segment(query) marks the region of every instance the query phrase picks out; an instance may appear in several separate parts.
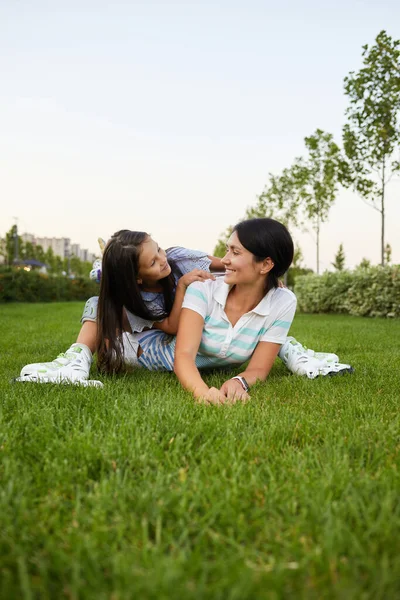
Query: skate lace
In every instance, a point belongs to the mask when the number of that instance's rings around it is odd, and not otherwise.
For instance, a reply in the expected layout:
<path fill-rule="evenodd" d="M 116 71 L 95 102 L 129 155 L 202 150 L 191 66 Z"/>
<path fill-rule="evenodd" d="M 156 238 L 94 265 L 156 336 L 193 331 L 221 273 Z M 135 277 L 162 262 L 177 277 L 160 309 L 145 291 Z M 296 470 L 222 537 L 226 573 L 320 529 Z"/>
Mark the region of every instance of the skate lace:
<path fill-rule="evenodd" d="M 291 341 L 290 344 L 297 350 L 295 351 L 307 352 L 308 348 L 308 347 L 302 344 L 301 344 L 297 341 Z"/>
<path fill-rule="evenodd" d="M 59 354 L 54 362 L 61 364 L 64 366 L 69 363 L 72 362 L 76 361 L 80 357 L 74 353 L 70 352 L 65 352 Z M 82 361 L 78 360 L 78 363 Z"/>

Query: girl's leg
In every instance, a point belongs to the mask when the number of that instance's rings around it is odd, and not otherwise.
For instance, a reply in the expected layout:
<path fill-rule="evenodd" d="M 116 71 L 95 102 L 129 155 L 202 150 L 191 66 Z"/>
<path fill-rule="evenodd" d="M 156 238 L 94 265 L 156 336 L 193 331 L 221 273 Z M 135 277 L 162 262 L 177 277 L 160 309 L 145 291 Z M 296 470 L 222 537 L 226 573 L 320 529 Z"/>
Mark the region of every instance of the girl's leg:
<path fill-rule="evenodd" d="M 96 322 L 98 297 L 93 297 L 86 302 L 81 321 L 82 325 L 76 342 L 72 344 L 67 351 L 58 355 L 56 359 L 48 363 L 36 363 L 26 365 L 21 371 L 18 381 L 69 383 L 80 382 L 88 380 L 94 352 L 96 348 L 97 326 Z"/>
<path fill-rule="evenodd" d="M 83 344 L 90 350 L 93 355 L 96 349 L 97 323 L 93 321 L 83 321 L 81 328 L 76 341 L 77 344 Z"/>

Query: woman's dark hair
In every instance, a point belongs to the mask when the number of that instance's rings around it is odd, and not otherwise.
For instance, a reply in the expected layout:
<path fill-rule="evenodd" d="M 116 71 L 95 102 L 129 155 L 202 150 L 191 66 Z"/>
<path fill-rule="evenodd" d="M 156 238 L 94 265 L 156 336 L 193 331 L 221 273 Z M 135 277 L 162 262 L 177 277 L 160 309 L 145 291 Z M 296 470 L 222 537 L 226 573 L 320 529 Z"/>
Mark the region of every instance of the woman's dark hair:
<path fill-rule="evenodd" d="M 253 254 L 255 262 L 260 262 L 269 257 L 275 265 L 268 274 L 266 282 L 266 292 L 278 286 L 278 280 L 288 269 L 293 260 L 294 250 L 293 240 L 288 230 L 282 223 L 270 218 L 255 218 L 240 222 L 232 229 L 237 233 L 240 243 L 249 251 Z"/>
<path fill-rule="evenodd" d="M 175 278 L 172 273 L 159 281 L 163 291 L 165 312 L 152 313 L 148 308 L 141 295 L 141 289 L 137 281 L 139 269 L 139 258 L 143 244 L 149 237 L 148 233 L 126 230 L 120 230 L 113 235 L 105 248 L 103 256 L 98 309 L 97 343 L 98 367 L 105 372 L 118 372 L 122 370 L 124 363 L 120 340 L 123 329 L 123 308 L 146 320 L 160 320 L 168 316 L 172 308 L 174 297 Z"/>

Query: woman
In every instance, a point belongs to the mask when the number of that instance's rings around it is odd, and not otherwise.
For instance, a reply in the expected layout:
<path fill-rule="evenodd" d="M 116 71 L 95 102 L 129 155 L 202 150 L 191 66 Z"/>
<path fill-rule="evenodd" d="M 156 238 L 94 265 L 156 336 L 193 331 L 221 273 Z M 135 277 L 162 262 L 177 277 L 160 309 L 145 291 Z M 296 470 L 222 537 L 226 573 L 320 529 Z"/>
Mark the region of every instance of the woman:
<path fill-rule="evenodd" d="M 266 218 L 246 220 L 236 225 L 228 241 L 226 254 L 222 261 L 225 267 L 225 276 L 223 280 L 211 281 L 200 287 L 195 283 L 188 288 L 184 301 L 176 345 L 174 370 L 183 387 L 192 392 L 197 399 L 213 403 L 222 403 L 228 400 L 246 400 L 251 386 L 259 380 L 265 380 L 282 345 L 286 338 L 296 310 L 296 299 L 293 293 L 287 289 L 278 287 L 278 279 L 288 270 L 293 258 L 293 242 L 287 229 L 279 222 Z M 248 366 L 242 373 L 224 382 L 220 389 L 209 388 L 201 377 L 196 364 L 199 353 L 209 358 L 211 364 L 241 364 L 250 359 Z"/>

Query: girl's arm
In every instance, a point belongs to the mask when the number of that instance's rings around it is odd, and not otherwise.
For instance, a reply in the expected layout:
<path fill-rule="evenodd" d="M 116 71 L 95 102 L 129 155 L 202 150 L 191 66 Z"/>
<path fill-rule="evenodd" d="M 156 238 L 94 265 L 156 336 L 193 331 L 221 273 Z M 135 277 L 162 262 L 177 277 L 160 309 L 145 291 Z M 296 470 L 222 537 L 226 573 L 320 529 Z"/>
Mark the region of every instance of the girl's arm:
<path fill-rule="evenodd" d="M 168 317 L 160 321 L 154 323 L 153 327 L 161 330 L 168 334 L 175 335 L 178 330 L 178 325 L 182 307 L 182 305 L 186 290 L 189 285 L 195 281 L 199 281 L 203 282 L 209 279 L 216 279 L 213 275 L 206 271 L 198 269 L 194 269 L 194 270 L 184 275 L 179 279 L 176 290 L 175 298 L 171 312 Z"/>
<path fill-rule="evenodd" d="M 270 371 L 281 346 L 279 343 L 265 342 L 259 342 L 245 371 L 238 374 L 246 379 L 249 387 L 258 381 L 264 381 L 267 377 Z M 227 399 L 248 399 L 248 395 L 243 388 L 239 380 L 235 379 L 229 379 L 221 386 L 220 391 L 224 394 Z"/>
<path fill-rule="evenodd" d="M 175 350 L 174 367 L 174 371 L 183 387 L 187 390 L 193 393 L 196 399 L 207 402 L 216 403 L 224 402 L 225 398 L 223 394 L 215 388 L 209 388 L 202 378 L 195 364 L 195 358 L 199 348 L 204 324 L 204 320 L 202 316 L 194 311 L 186 308 L 182 309 Z"/>
<path fill-rule="evenodd" d="M 208 257 L 211 261 L 210 267 L 210 271 L 225 271 L 225 266 L 221 263 L 221 258 L 210 255 L 208 255 Z"/>

